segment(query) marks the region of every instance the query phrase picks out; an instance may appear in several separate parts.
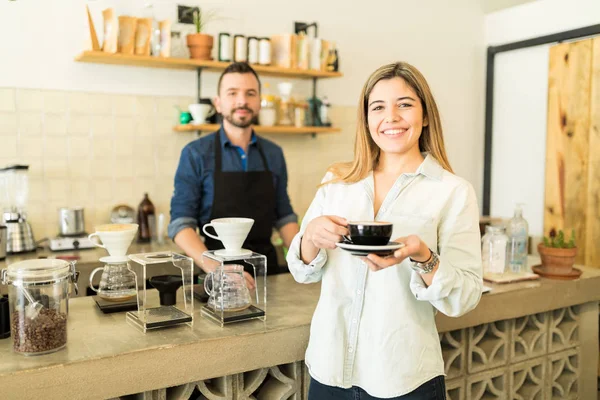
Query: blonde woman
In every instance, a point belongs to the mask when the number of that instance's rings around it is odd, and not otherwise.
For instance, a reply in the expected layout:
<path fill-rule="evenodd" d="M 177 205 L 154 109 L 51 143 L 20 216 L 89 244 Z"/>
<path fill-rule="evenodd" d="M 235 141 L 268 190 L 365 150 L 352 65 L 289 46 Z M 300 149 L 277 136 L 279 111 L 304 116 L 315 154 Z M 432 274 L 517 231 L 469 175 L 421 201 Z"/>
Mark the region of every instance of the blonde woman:
<path fill-rule="evenodd" d="M 372 74 L 364 85 L 360 98 L 354 160 L 349 163 L 332 165 L 303 220 L 300 233 L 294 238 L 287 257 L 290 270 L 297 281 L 303 283 L 322 282 L 321 295 L 312 320 L 306 363 L 312 376 L 308 399 L 445 399 L 444 366 L 434 317 L 437 310 L 449 316 L 460 316 L 478 305 L 482 289 L 482 274 L 478 207 L 473 188 L 467 181 L 454 175 L 446 156 L 439 113 L 431 91 L 423 75 L 410 64 L 399 62 L 381 67 Z M 406 245 L 385 258 L 370 254 L 362 259 L 335 247 L 348 232 L 348 221 L 385 221 L 393 223 L 393 239 Z"/>

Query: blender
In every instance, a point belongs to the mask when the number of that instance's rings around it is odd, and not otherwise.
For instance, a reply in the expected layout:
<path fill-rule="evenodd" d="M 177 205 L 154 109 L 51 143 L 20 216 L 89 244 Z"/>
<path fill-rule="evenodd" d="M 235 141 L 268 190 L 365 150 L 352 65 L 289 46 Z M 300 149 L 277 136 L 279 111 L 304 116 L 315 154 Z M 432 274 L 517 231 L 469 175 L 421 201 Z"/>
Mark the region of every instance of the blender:
<path fill-rule="evenodd" d="M 36 249 L 33 233 L 30 225 L 26 220 L 26 215 L 25 208 L 27 204 L 29 187 L 28 186 L 28 165 L 13 165 L 0 169 L 0 192 L 6 193 L 6 202 L 3 206 L 2 220 L 7 229 L 6 247 L 7 253 L 20 253 L 32 251 Z"/>

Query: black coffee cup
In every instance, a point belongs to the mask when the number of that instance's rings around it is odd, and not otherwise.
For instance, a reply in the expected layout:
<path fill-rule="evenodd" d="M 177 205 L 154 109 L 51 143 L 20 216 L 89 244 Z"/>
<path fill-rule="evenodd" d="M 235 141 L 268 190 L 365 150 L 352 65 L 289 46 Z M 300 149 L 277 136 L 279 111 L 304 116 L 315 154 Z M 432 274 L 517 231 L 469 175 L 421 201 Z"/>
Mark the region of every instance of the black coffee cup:
<path fill-rule="evenodd" d="M 393 225 L 392 223 L 377 221 L 356 221 L 352 222 L 349 222 L 348 227 L 350 235 L 346 239 L 351 241 L 351 244 L 373 246 L 380 246 L 388 244 L 392 235 Z"/>

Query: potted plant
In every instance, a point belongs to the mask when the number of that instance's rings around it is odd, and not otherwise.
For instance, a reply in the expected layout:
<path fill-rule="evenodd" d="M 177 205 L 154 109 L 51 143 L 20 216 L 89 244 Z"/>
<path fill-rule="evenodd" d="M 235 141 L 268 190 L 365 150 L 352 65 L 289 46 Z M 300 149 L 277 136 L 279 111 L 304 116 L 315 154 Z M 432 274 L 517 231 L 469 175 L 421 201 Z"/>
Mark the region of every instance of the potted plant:
<path fill-rule="evenodd" d="M 188 34 L 186 38 L 188 47 L 190 52 L 190 58 L 202 60 L 211 60 L 212 56 L 211 55 L 214 41 L 213 36 L 203 33 L 202 32 L 205 26 L 213 14 L 207 13 L 202 13 L 201 8 L 195 8 L 193 12 L 193 19 L 196 33 Z"/>
<path fill-rule="evenodd" d="M 575 231 L 573 230 L 569 240 L 565 242 L 565 236 L 563 231 L 559 229 L 558 233 L 553 235 L 551 231 L 550 237 L 543 237 L 543 243 L 538 243 L 538 249 L 541 259 L 542 266 L 549 274 L 564 274 L 572 271 L 577 253 L 577 249 L 575 241 Z"/>

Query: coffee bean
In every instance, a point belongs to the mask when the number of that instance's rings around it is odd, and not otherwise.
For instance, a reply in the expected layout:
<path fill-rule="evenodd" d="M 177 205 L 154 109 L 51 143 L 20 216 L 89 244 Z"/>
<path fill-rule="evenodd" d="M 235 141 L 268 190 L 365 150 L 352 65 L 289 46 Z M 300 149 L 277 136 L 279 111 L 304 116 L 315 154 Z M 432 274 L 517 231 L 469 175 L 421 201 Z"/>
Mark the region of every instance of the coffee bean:
<path fill-rule="evenodd" d="M 31 319 L 27 317 L 25 311 L 15 311 L 12 316 L 12 322 L 11 327 L 13 339 L 13 347 L 16 352 L 29 353 L 47 352 L 61 347 L 65 345 L 67 338 L 67 315 L 59 312 L 53 309 L 42 308 L 36 318 Z"/>

